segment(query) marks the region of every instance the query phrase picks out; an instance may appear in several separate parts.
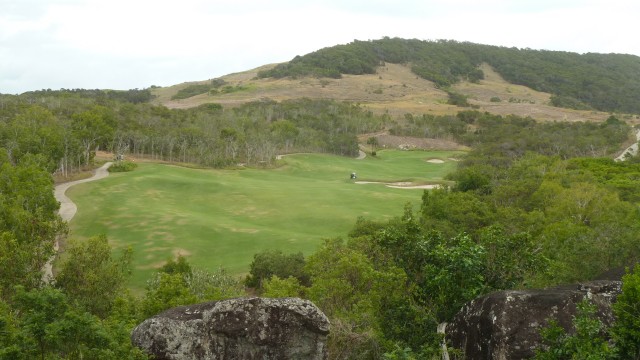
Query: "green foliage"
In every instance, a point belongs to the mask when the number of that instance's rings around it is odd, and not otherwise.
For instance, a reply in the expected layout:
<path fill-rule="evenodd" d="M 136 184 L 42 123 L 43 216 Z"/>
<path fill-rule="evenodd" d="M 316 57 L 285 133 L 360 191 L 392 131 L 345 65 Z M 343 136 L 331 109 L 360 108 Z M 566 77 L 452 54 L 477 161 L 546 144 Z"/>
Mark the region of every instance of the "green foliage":
<path fill-rule="evenodd" d="M 319 250 L 308 258 L 306 268 L 311 277 L 311 285 L 307 291 L 308 297 L 330 317 L 332 324 L 332 331 L 328 345 L 330 356 L 353 358 L 378 358 L 383 351 L 382 347 L 387 347 L 387 339 L 397 339 L 412 344 L 417 341 L 420 345 L 424 340 L 422 331 L 414 331 L 428 326 L 422 317 L 418 316 L 418 309 L 413 306 L 406 283 L 406 276 L 397 266 L 377 264 L 353 246 L 345 244 L 342 239 L 328 239 Z M 395 316 L 402 313 L 407 317 L 401 318 Z"/>
<path fill-rule="evenodd" d="M 109 172 L 127 172 L 132 171 L 137 168 L 138 165 L 136 163 L 129 161 L 118 161 L 110 166 L 108 169 Z"/>
<path fill-rule="evenodd" d="M 101 319 L 89 313 L 75 307 L 64 293 L 59 290 L 48 287 L 27 291 L 19 287 L 16 291 L 13 301 L 17 316 L 13 317 L 10 336 L 16 341 L 8 346 L 0 341 L 0 358 L 15 359 L 32 359 L 36 358 L 49 359 L 63 358 L 68 359 L 146 359 L 139 349 L 133 349 L 128 338 L 130 329 L 118 323 Z"/>
<path fill-rule="evenodd" d="M 198 297 L 190 292 L 188 286 L 185 276 L 182 274 L 170 274 L 159 272 L 148 283 L 144 299 L 143 299 L 141 309 L 141 320 L 150 317 L 170 308 L 183 305 L 194 304 L 198 302 Z"/>
<path fill-rule="evenodd" d="M 45 92 L 40 94 L 16 97 L 9 101 L 3 100 L 0 116 L 8 120 L 0 122 L 0 147 L 6 147 L 9 162 L 16 163 L 27 154 L 42 154 L 47 170 L 67 177 L 72 173 L 92 165 L 96 150 L 109 150 L 115 153 L 170 161 L 189 162 L 212 167 L 224 167 L 241 163 L 253 166 L 269 166 L 274 164 L 276 155 L 283 152 L 310 152 L 331 153 L 353 157 L 358 155 L 357 134 L 380 130 L 387 116 L 376 116 L 358 105 L 324 100 L 301 99 L 280 102 L 264 101 L 246 104 L 224 113 L 220 104 L 208 104 L 185 110 L 171 110 L 163 106 L 125 103 L 115 100 L 101 100 L 82 97 L 74 92 L 65 98 Z M 230 137 L 222 131 L 231 131 L 235 135 Z M 119 170 L 117 163 L 111 170 Z M 243 90 L 235 87 L 228 91 Z"/>
<path fill-rule="evenodd" d="M 305 298 L 305 287 L 301 285 L 299 280 L 292 276 L 282 279 L 276 275 L 272 275 L 270 278 L 265 280 L 262 285 L 263 291 L 261 295 L 265 297 L 277 298 L 284 297 L 296 297 Z"/>
<path fill-rule="evenodd" d="M 206 93 L 211 89 L 211 86 L 207 84 L 193 84 L 179 90 L 176 94 L 171 97 L 171 100 L 175 100 L 184 99 L 198 95 Z"/>
<path fill-rule="evenodd" d="M 154 97 L 151 93 L 150 89 L 111 90 L 91 89 L 65 89 L 55 90 L 48 89 L 44 90 L 40 90 L 23 93 L 20 97 L 27 98 L 32 101 L 36 99 L 49 98 L 54 98 L 57 100 L 62 100 L 72 98 L 78 98 L 84 100 L 89 99 L 104 103 L 111 101 L 126 102 L 136 104 L 146 103 L 152 100 Z"/>
<path fill-rule="evenodd" d="M 633 270 L 624 275 L 622 279 L 622 293 L 618 295 L 616 301 L 613 305 L 613 310 L 616 320 L 610 331 L 615 342 L 618 358 L 623 359 L 640 359 L 640 265 L 636 265 Z"/>
<path fill-rule="evenodd" d="M 56 285 L 64 290 L 66 294 L 83 308 L 91 313 L 104 318 L 110 311 L 114 301 L 124 289 L 127 278 L 130 273 L 131 249 L 125 250 L 119 259 L 113 258 L 106 236 L 102 235 L 91 238 L 84 242 L 72 242 L 70 246 L 65 249 L 65 261 L 61 266 L 60 271 L 56 278 Z"/>
<path fill-rule="evenodd" d="M 192 267 L 187 261 L 185 257 L 181 255 L 179 255 L 176 260 L 171 259 L 159 269 L 159 272 L 170 274 L 170 275 L 175 274 L 181 274 L 185 276 L 192 276 Z"/>
<path fill-rule="evenodd" d="M 599 360 L 613 358 L 614 350 L 603 336 L 604 329 L 602 323 L 595 316 L 596 306 L 587 300 L 584 300 L 577 305 L 577 314 L 573 320 L 574 333 L 567 334 L 563 328 L 553 319 L 549 321 L 549 326 L 541 330 L 543 342 L 543 348 L 536 351 L 535 359 L 540 360 L 584 359 L 587 360 Z"/>
<path fill-rule="evenodd" d="M 614 111 L 640 113 L 640 107 L 636 100 L 640 91 L 639 83 L 640 63 L 637 56 L 616 54 L 582 54 L 555 51 L 509 48 L 443 40 L 429 41 L 384 38 L 379 40 L 359 41 L 324 49 L 302 56 L 297 56 L 289 62 L 281 64 L 270 70 L 259 72 L 258 77 L 293 77 L 308 76 L 338 78 L 343 74 L 374 74 L 376 67 L 388 62 L 406 64 L 410 63 L 415 74 L 434 83 L 443 89 L 462 80 L 477 82 L 485 77 L 479 67 L 480 63 L 487 63 L 508 81 L 552 94 L 551 101 L 552 105 L 580 109 L 595 109 L 603 111 Z"/>
<path fill-rule="evenodd" d="M 413 298 L 419 305 L 428 306 L 438 321 L 447 321 L 457 312 L 464 303 L 486 291 L 485 278 L 484 274 L 485 270 L 486 251 L 482 246 L 477 244 L 467 235 L 463 233 L 450 237 L 445 236 L 438 232 L 427 230 L 420 226 L 410 211 L 405 210 L 404 218 L 400 221 L 391 222 L 385 229 L 375 236 L 373 240 L 393 257 L 395 263 L 404 270 L 409 280 L 415 287 L 413 291 Z"/>
<path fill-rule="evenodd" d="M 254 255 L 253 261 L 250 265 L 250 271 L 245 280 L 246 286 L 261 289 L 264 281 L 269 279 L 274 275 L 282 279 L 292 277 L 296 279 L 302 284 L 308 285 L 309 281 L 308 276 L 304 273 L 305 260 L 302 253 L 289 254 L 285 254 L 280 250 L 266 250 Z"/>
<path fill-rule="evenodd" d="M 550 98 L 550 104 L 554 106 L 579 110 L 590 110 L 591 108 L 590 106 L 572 97 L 568 96 L 556 95 L 552 95 Z"/>
<path fill-rule="evenodd" d="M 9 157 L 4 149 L 0 148 L 0 268 L 2 272 L 0 279 L 0 295 L 5 296 L 11 296 L 14 285 L 21 285 L 28 289 L 34 288 L 40 285 L 42 274 L 41 269 L 53 252 L 53 245 L 57 236 L 63 233 L 66 228 L 57 214 L 59 205 L 53 195 L 53 181 L 45 169 L 46 163 L 43 156 L 27 154 L 15 165 L 9 161 Z"/>
<path fill-rule="evenodd" d="M 451 91 L 447 91 L 448 97 L 447 104 L 452 105 L 463 107 L 473 107 L 468 101 L 468 97 L 464 95 L 456 92 Z"/>
<path fill-rule="evenodd" d="M 487 286 L 494 289 L 514 289 L 524 284 L 526 280 L 537 274 L 544 272 L 548 264 L 548 259 L 542 255 L 533 238 L 529 233 L 523 233 L 509 234 L 501 227 L 496 225 L 483 229 L 480 233 L 478 242 L 485 250 L 486 254 L 485 267 L 484 272 Z"/>
<path fill-rule="evenodd" d="M 238 280 L 231 276 L 222 268 L 215 272 L 210 272 L 200 269 L 194 269 L 181 257 L 173 264 L 160 270 L 148 281 L 146 291 L 141 303 L 139 319 L 140 321 L 173 307 L 242 296 L 244 292 L 242 285 Z"/>
<path fill-rule="evenodd" d="M 475 111 L 464 111 L 455 116 L 428 116 L 416 117 L 412 115 L 405 115 L 406 122 L 402 125 L 398 124 L 389 131 L 395 135 L 454 139 L 461 143 L 474 148 L 473 152 L 466 157 L 463 165 L 482 164 L 501 167 L 508 166 L 510 161 L 523 156 L 528 152 L 534 152 L 545 155 L 565 158 L 582 157 L 606 157 L 618 152 L 620 145 L 627 140 L 631 129 L 625 123 L 612 121 L 599 124 L 591 122 L 537 122 L 533 119 L 514 116 L 503 116 Z M 473 125 L 473 131 L 471 129 L 469 125 Z"/>

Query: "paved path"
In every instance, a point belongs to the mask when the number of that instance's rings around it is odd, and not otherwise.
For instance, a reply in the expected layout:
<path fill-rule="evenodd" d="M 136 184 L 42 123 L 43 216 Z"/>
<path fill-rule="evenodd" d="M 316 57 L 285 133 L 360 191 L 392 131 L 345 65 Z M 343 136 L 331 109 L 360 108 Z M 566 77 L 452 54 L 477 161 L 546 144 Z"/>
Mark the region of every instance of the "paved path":
<path fill-rule="evenodd" d="M 637 142 L 633 144 L 624 151 L 623 151 L 621 155 L 616 158 L 615 157 L 615 161 L 624 161 L 626 160 L 626 156 L 624 156 L 628 153 L 632 156 L 636 156 L 638 153 L 638 142 L 640 142 L 640 129 L 636 134 L 636 138 Z"/>
<path fill-rule="evenodd" d="M 107 169 L 112 165 L 112 162 L 107 162 L 101 167 L 97 169 L 92 177 L 84 179 L 63 183 L 55 186 L 54 195 L 56 199 L 60 204 L 59 214 L 64 222 L 69 222 L 74 217 L 77 211 L 77 207 L 65 193 L 71 187 L 78 184 L 98 180 L 106 177 L 110 174 Z M 47 283 L 53 280 L 52 265 L 59 248 L 58 240 L 54 245 L 54 254 L 43 267 L 43 282 Z"/>

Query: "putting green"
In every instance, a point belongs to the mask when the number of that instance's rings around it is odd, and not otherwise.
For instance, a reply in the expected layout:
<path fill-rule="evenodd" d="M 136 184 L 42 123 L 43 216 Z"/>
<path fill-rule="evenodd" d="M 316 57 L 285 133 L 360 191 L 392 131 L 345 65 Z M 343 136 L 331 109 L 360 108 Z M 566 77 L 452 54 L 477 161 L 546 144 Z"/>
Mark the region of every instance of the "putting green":
<path fill-rule="evenodd" d="M 306 256 L 314 251 L 323 238 L 343 236 L 350 230 L 358 216 L 379 220 L 401 215 L 403 207 L 408 201 L 418 207 L 423 190 L 390 188 L 382 184 L 357 184 L 349 178 L 352 171 L 358 174 L 357 180 L 383 182 L 409 182 L 424 184 L 441 182 L 446 174 L 455 168 L 456 164 L 452 159 L 462 153 L 454 152 L 390 151 L 378 151 L 378 157 L 359 160 L 329 155 L 313 154 L 290 155 L 281 160 L 284 165 L 276 169 L 213 170 L 192 169 L 168 165 L 143 163 L 133 172 L 112 174 L 106 179 L 73 187 L 66 194 L 78 205 L 78 213 L 70 223 L 71 237 L 81 239 L 100 234 L 106 234 L 115 250 L 130 245 L 134 250 L 134 273 L 130 284 L 133 289 L 141 289 L 153 271 L 178 254 L 182 254 L 195 266 L 210 269 L 224 268 L 234 274 L 245 274 L 254 254 L 265 249 L 280 249 L 286 252 L 303 252 Z M 443 163 L 429 162 L 430 159 L 442 159 Z"/>

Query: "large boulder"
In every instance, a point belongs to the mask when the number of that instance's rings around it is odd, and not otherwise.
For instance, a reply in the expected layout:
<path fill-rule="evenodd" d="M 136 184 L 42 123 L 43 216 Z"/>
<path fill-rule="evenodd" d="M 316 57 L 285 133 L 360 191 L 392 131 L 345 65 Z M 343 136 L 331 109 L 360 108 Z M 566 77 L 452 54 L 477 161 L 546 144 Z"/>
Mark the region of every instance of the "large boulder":
<path fill-rule="evenodd" d="M 450 323 L 446 327 L 446 338 L 449 342 L 449 347 L 463 350 L 465 359 L 479 359 L 525 359 L 533 357 L 537 348 L 541 345 L 540 329 L 548 325 L 548 319 L 552 318 L 557 320 L 560 326 L 571 332 L 573 316 L 577 314 L 576 305 L 587 297 L 597 306 L 597 317 L 606 325 L 611 325 L 614 320 L 611 305 L 621 290 L 621 281 L 598 280 L 574 285 L 541 290 L 511 291 L 500 291 L 480 297 L 466 304 Z"/>
<path fill-rule="evenodd" d="M 146 320 L 135 328 L 132 333 L 132 343 L 158 360 L 198 359 L 326 359 L 326 342 L 329 331 L 329 320 L 311 301 L 294 298 L 284 298 L 276 299 L 252 297 L 253 298 L 239 298 L 174 308 Z"/>

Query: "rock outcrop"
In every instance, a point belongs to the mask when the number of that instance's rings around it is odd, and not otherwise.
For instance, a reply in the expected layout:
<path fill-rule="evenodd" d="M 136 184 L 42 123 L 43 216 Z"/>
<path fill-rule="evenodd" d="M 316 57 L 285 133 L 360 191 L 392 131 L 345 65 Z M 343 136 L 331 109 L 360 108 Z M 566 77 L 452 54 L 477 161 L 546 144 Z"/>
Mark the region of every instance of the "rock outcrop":
<path fill-rule="evenodd" d="M 132 343 L 158 360 L 193 359 L 326 359 L 326 341 L 329 330 L 329 320 L 311 301 L 294 298 L 285 298 L 275 299 L 254 297 L 232 299 L 174 308 L 146 320 L 134 329 L 132 335 Z"/>
<path fill-rule="evenodd" d="M 587 297 L 598 307 L 597 316 L 606 325 L 611 325 L 614 319 L 612 312 L 611 305 L 621 290 L 621 282 L 601 280 L 543 290 L 511 291 L 503 291 L 492 293 L 469 302 L 463 308 L 446 327 L 446 337 L 451 347 L 464 351 L 464 358 L 469 360 L 478 359 L 510 360 L 531 358 L 541 343 L 540 329 L 548 325 L 548 318 L 554 318 L 566 330 L 571 331 L 573 317 L 576 313 L 576 305 Z"/>

